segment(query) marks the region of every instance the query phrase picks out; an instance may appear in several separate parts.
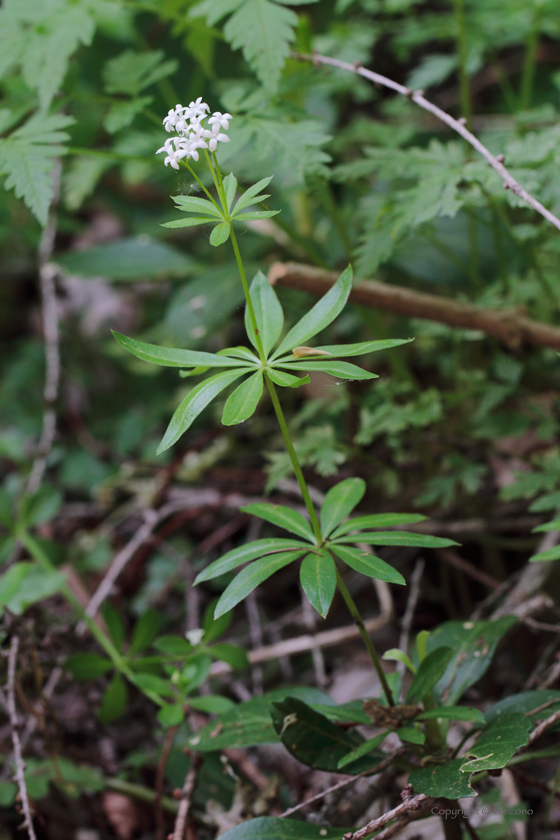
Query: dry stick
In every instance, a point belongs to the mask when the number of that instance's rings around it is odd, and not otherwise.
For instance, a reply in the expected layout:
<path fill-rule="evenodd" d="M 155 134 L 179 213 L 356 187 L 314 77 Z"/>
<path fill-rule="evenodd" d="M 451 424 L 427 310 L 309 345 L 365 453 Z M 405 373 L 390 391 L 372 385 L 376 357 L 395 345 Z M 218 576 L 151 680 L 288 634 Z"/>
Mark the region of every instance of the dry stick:
<path fill-rule="evenodd" d="M 420 558 L 417 562 L 411 577 L 409 593 L 401 627 L 401 632 L 398 646 L 400 650 L 406 653 L 408 646 L 409 638 L 415 611 L 420 591 L 420 583 L 425 565 L 424 559 Z M 405 674 L 406 666 L 404 662 L 398 662 L 396 668 L 401 677 Z M 404 690 L 404 685 L 401 689 L 401 694 Z"/>
<path fill-rule="evenodd" d="M 36 840 L 25 778 L 21 744 L 19 736 L 19 727 L 15 699 L 16 664 L 19 645 L 19 639 L 15 634 L 12 638 L 8 659 L 8 670 L 7 693 L 8 710 L 11 729 L 15 765 L 16 769 L 15 777 L 18 787 L 24 818 L 23 828 L 27 830 L 30 840 Z"/>
<path fill-rule="evenodd" d="M 53 167 L 53 194 L 46 226 L 42 234 L 38 250 L 38 266 L 40 286 L 45 354 L 45 382 L 43 395 L 45 404 L 42 430 L 37 452 L 26 487 L 27 493 L 33 493 L 41 484 L 56 432 L 56 418 L 55 405 L 58 395 L 60 374 L 59 327 L 55 280 L 58 272 L 57 267 L 50 262 L 54 246 L 57 223 L 57 205 L 60 192 L 61 164 L 58 158 Z"/>
<path fill-rule="evenodd" d="M 503 179 L 504 187 L 511 189 L 513 193 L 523 200 L 560 231 L 560 220 L 524 189 L 509 172 L 498 157 L 494 156 L 466 127 L 464 120 L 457 120 L 424 98 L 422 91 L 414 91 L 379 74 L 361 67 L 359 63 L 351 64 L 343 61 L 318 54 L 304 55 L 295 53 L 294 57 L 301 60 L 312 62 L 316 65 L 321 64 L 334 66 L 357 74 L 378 85 L 389 88 L 403 95 L 425 110 L 432 114 L 461 136 L 477 151 L 481 154 Z"/>
<path fill-rule="evenodd" d="M 372 280 L 363 280 L 350 291 L 349 300 L 363 306 L 380 309 L 406 316 L 434 321 L 462 328 L 479 330 L 496 337 L 513 350 L 517 348 L 524 342 L 560 350 L 560 328 L 532 320 L 511 309 L 502 311 L 489 309 L 473 304 L 462 303 L 440 296 L 421 292 Z M 290 262 L 272 264 L 268 276 L 270 283 L 297 289 L 321 296 L 327 293 L 337 280 L 339 274 L 303 264 Z"/>
<path fill-rule="evenodd" d="M 431 802 L 423 803 L 417 810 L 410 812 L 396 821 L 394 825 L 390 826 L 376 835 L 375 840 L 388 840 L 404 828 L 406 825 L 424 815 L 424 813 L 429 809 Z"/>
<path fill-rule="evenodd" d="M 411 811 L 417 811 L 422 808 L 422 804 L 431 798 L 423 794 L 418 794 L 402 803 L 379 817 L 371 821 L 365 826 L 354 832 L 349 832 L 343 835 L 342 840 L 363 840 L 369 835 L 381 828 L 394 819 Z"/>
<path fill-rule="evenodd" d="M 455 551 L 448 549 L 438 549 L 437 551 L 442 560 L 455 567 L 492 590 L 500 589 L 501 583 L 477 568 L 474 565 L 460 557 Z"/>
<path fill-rule="evenodd" d="M 537 726 L 530 735 L 527 745 L 517 752 L 522 752 L 529 747 L 547 730 L 560 720 L 560 711 L 557 711 Z"/>
<path fill-rule="evenodd" d="M 199 768 L 202 762 L 202 756 L 194 752 L 191 759 L 191 765 L 187 774 L 181 793 L 181 798 L 173 833 L 172 840 L 183 840 L 184 837 L 186 824 L 191 804 L 192 796 L 196 783 Z"/>
<path fill-rule="evenodd" d="M 401 754 L 404 750 L 398 750 L 371 770 L 364 771 L 361 773 L 341 781 L 299 804 L 288 809 L 280 814 L 280 818 L 288 817 L 311 804 L 324 798 L 329 794 L 347 786 L 353 783 L 363 777 L 376 775 L 380 773 L 392 764 L 396 756 Z"/>

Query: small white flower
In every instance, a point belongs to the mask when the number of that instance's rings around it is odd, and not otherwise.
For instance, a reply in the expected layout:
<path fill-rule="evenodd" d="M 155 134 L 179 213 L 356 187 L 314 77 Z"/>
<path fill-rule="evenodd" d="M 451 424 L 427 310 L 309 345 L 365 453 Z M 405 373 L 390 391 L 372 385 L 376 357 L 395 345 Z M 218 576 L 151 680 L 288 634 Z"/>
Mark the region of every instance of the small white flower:
<path fill-rule="evenodd" d="M 179 166 L 178 160 L 184 155 L 177 155 L 177 150 L 173 148 L 172 142 L 174 138 L 170 138 L 165 141 L 164 146 L 157 150 L 156 155 L 164 151 L 167 155 L 164 160 L 165 167 L 169 164 L 175 169 L 178 170 Z"/>
<path fill-rule="evenodd" d="M 227 135 L 219 133 L 221 134 L 213 135 L 209 142 L 209 147 L 211 151 L 215 151 L 217 147 L 218 141 L 224 142 L 228 142 L 231 140 Z"/>
<path fill-rule="evenodd" d="M 229 126 L 229 120 L 232 120 L 232 115 L 228 113 L 223 114 L 220 112 L 214 112 L 208 121 L 208 125 L 213 125 L 213 131 L 216 135 L 219 131 L 220 127 L 224 129 L 224 130 L 228 130 Z"/>
<path fill-rule="evenodd" d="M 163 124 L 166 131 L 169 132 L 176 128 L 177 116 L 175 109 L 170 109 L 165 119 L 164 117 Z"/>
<path fill-rule="evenodd" d="M 194 646 L 200 644 L 204 635 L 204 629 L 198 628 L 188 631 L 185 635 L 190 644 Z"/>

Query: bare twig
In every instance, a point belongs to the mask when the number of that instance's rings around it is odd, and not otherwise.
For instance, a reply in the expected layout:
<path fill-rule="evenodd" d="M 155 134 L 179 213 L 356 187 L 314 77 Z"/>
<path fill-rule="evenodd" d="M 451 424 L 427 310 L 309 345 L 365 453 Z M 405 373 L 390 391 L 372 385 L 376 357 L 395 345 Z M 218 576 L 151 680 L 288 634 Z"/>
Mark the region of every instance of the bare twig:
<path fill-rule="evenodd" d="M 60 192 L 61 164 L 58 158 L 53 166 L 53 197 L 50 208 L 47 224 L 42 234 L 38 250 L 38 267 L 40 287 L 45 353 L 45 372 L 43 425 L 36 456 L 27 482 L 26 491 L 33 494 L 41 484 L 56 432 L 56 416 L 55 405 L 58 395 L 60 375 L 59 331 L 58 320 L 58 311 L 55 282 L 58 270 L 50 261 L 53 252 L 57 223 L 57 206 Z"/>
<path fill-rule="evenodd" d="M 354 832 L 349 832 L 343 835 L 342 840 L 362 840 L 396 818 L 409 813 L 411 811 L 418 811 L 425 807 L 423 804 L 430 798 L 424 794 L 419 794 L 406 800 L 396 807 L 377 818 L 371 821 L 365 826 Z"/>
<path fill-rule="evenodd" d="M 377 775 L 391 765 L 397 755 L 401 754 L 402 750 L 398 750 L 386 759 L 379 763 L 376 767 L 341 781 L 295 806 L 288 809 L 279 815 L 282 818 L 287 817 L 312 804 L 323 799 L 328 795 L 355 782 L 359 779 L 368 776 Z"/>
<path fill-rule="evenodd" d="M 401 817 L 392 825 L 377 834 L 375 840 L 388 840 L 404 828 L 406 825 L 424 815 L 424 814 L 429 808 L 431 803 L 429 801 L 422 804 L 416 811 L 412 811 Z"/>
<path fill-rule="evenodd" d="M 317 65 L 323 64 L 332 66 L 355 73 L 378 85 L 391 89 L 404 96 L 426 111 L 430 113 L 458 134 L 478 152 L 479 152 L 503 179 L 504 187 L 508 188 L 560 231 L 560 220 L 537 200 L 530 195 L 508 171 L 501 160 L 490 152 L 467 128 L 463 120 L 457 120 L 426 99 L 421 91 L 414 91 L 384 76 L 362 67 L 358 63 L 352 64 L 333 58 L 315 53 L 311 55 L 304 55 L 295 53 L 294 57 L 304 61 L 310 61 Z"/>
<path fill-rule="evenodd" d="M 12 636 L 8 660 L 8 670 L 7 693 L 8 710 L 11 729 L 15 765 L 16 769 L 15 777 L 18 787 L 24 819 L 22 827 L 26 829 L 30 840 L 36 840 L 25 777 L 21 744 L 19 734 L 19 726 L 15 698 L 16 667 L 19 644 L 19 638 L 15 635 Z"/>
<path fill-rule="evenodd" d="M 408 647 L 409 638 L 415 611 L 420 591 L 420 582 L 425 566 L 425 562 L 421 557 L 417 562 L 411 577 L 409 593 L 404 615 L 402 621 L 398 648 L 405 653 Z M 397 672 L 403 677 L 406 667 L 404 662 L 398 662 L 396 668 Z M 404 691 L 404 685 L 401 690 Z"/>
<path fill-rule="evenodd" d="M 517 348 L 524 342 L 560 350 L 560 328 L 525 317 L 515 310 L 495 310 L 472 304 L 463 303 L 441 296 L 419 292 L 402 286 L 391 285 L 373 280 L 363 280 L 350 291 L 349 300 L 364 306 L 383 310 L 415 318 L 430 320 L 462 328 L 479 330 L 496 337 L 513 350 Z M 270 283 L 297 289 L 322 296 L 335 284 L 338 274 L 300 263 L 274 263 L 269 271 L 268 278 Z"/>
<path fill-rule="evenodd" d="M 477 568 L 471 563 L 465 560 L 453 550 L 449 549 L 437 549 L 439 557 L 449 564 L 462 571 L 473 579 L 478 581 L 492 590 L 500 589 L 501 583 Z"/>
<path fill-rule="evenodd" d="M 560 720 L 560 711 L 557 711 L 545 720 L 540 723 L 532 732 L 529 737 L 527 745 L 518 752 L 521 752 L 528 748 L 546 731 Z"/>
<path fill-rule="evenodd" d="M 202 762 L 202 757 L 198 753 L 193 753 L 191 757 L 191 765 L 188 772 L 182 789 L 179 807 L 172 837 L 172 840 L 183 840 L 188 816 L 190 809 L 192 799 L 192 795 L 196 784 L 198 771 Z"/>

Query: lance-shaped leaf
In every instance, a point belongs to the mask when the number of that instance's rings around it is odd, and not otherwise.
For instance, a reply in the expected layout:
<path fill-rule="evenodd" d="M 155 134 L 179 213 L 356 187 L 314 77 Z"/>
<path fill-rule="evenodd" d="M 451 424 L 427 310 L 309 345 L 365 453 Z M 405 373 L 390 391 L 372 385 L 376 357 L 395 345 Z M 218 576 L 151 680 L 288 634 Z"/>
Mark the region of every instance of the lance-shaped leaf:
<path fill-rule="evenodd" d="M 357 759 L 376 751 L 377 747 L 382 743 L 389 733 L 386 731 L 375 737 L 366 741 L 356 748 L 341 758 L 338 763 L 338 769 L 341 769 L 352 763 Z"/>
<path fill-rule="evenodd" d="M 339 378 L 353 380 L 366 380 L 378 378 L 378 375 L 365 370 L 351 363 L 332 360 L 317 361 L 302 359 L 297 361 L 282 363 L 281 367 L 288 370 L 301 370 L 311 372 L 317 371 L 324 372 Z"/>
<path fill-rule="evenodd" d="M 215 223 L 215 217 L 203 216 L 197 216 L 193 217 L 189 217 L 184 219 L 175 220 L 162 224 L 163 227 L 174 229 L 195 226 L 210 223 Z"/>
<path fill-rule="evenodd" d="M 413 337 L 408 339 L 393 339 L 379 340 L 343 345 L 330 345 L 320 346 L 314 349 L 327 353 L 334 358 L 338 358 L 356 356 L 388 349 L 414 341 Z"/>
<path fill-rule="evenodd" d="M 113 330 L 113 335 L 116 341 L 124 348 L 140 359 L 157 365 L 182 368 L 201 367 L 207 368 L 212 367 L 233 367 L 246 366 L 242 360 L 235 360 L 231 358 L 211 353 L 174 348 L 169 348 L 138 341 L 117 332 Z"/>
<path fill-rule="evenodd" d="M 267 375 L 273 383 L 282 387 L 286 387 L 297 388 L 304 384 L 308 384 L 311 378 L 307 375 L 302 377 L 294 376 L 283 371 L 277 370 L 269 367 L 267 370 Z"/>
<path fill-rule="evenodd" d="M 409 689 L 406 699 L 406 704 L 415 704 L 420 702 L 431 692 L 445 672 L 449 663 L 455 654 L 451 648 L 444 647 L 440 647 L 430 653 L 422 660 Z"/>
<path fill-rule="evenodd" d="M 341 830 L 339 829 L 310 824 L 302 821 L 276 817 L 258 817 L 244 822 L 228 830 L 221 836 L 220 840 L 263 840 L 264 837 L 268 840 L 340 840 Z"/>
<path fill-rule="evenodd" d="M 257 203 L 269 197 L 269 195 L 259 195 L 260 191 L 266 187 L 271 181 L 273 176 L 270 176 L 259 181 L 255 184 L 247 189 L 239 199 L 236 204 L 233 213 L 234 216 L 244 208 L 252 204 Z"/>
<path fill-rule="evenodd" d="M 291 532 L 314 544 L 315 538 L 308 521 L 303 517 L 301 513 L 283 505 L 277 505 L 266 503 L 256 503 L 240 508 L 240 511 L 251 514 Z"/>
<path fill-rule="evenodd" d="M 247 543 L 230 551 L 212 563 L 195 578 L 194 585 L 220 576 L 246 563 L 270 554 L 282 554 L 299 548 L 302 552 L 309 549 L 307 545 L 298 540 L 279 538 L 266 538 Z"/>
<path fill-rule="evenodd" d="M 254 414 L 263 391 L 263 376 L 262 371 L 257 371 L 240 385 L 235 390 L 228 398 L 225 404 L 222 416 L 222 423 L 225 425 L 234 425 L 242 422 L 246 420 Z"/>
<path fill-rule="evenodd" d="M 230 610 L 247 597 L 253 590 L 277 571 L 301 557 L 304 552 L 301 550 L 271 555 L 256 560 L 240 572 L 226 588 L 219 599 L 214 612 L 214 617 L 217 618 Z"/>
<path fill-rule="evenodd" d="M 257 365 L 261 364 L 258 358 L 249 348 L 242 346 L 235 346 L 237 347 L 225 348 L 219 351 L 217 355 L 222 355 L 228 357 L 239 358 Z"/>
<path fill-rule="evenodd" d="M 231 209 L 234 201 L 238 183 L 232 172 L 223 179 L 223 184 L 225 192 L 226 202 L 227 207 L 229 212 L 231 213 Z"/>
<path fill-rule="evenodd" d="M 362 550 L 351 547 L 332 544 L 330 549 L 347 565 L 356 571 L 369 577 L 397 584 L 407 585 L 402 575 L 390 565 L 381 559 Z"/>
<path fill-rule="evenodd" d="M 264 351 L 267 356 L 281 334 L 284 320 L 283 311 L 275 292 L 262 272 L 258 272 L 253 279 L 249 290 L 258 329 Z M 250 317 L 247 305 L 245 311 L 245 325 L 248 337 L 255 348 L 257 347 L 253 326 Z"/>
<path fill-rule="evenodd" d="M 362 530 L 366 528 L 384 528 L 398 525 L 413 524 L 423 521 L 428 517 L 418 514 L 392 513 L 385 513 L 383 514 L 376 514 L 359 517 L 350 520 L 340 525 L 332 534 L 333 538 L 355 531 Z"/>
<path fill-rule="evenodd" d="M 300 570 L 300 581 L 306 595 L 313 607 L 322 617 L 326 618 L 336 590 L 336 568 L 332 556 L 324 550 L 319 553 L 310 553 L 304 557 Z"/>
<path fill-rule="evenodd" d="M 227 241 L 231 233 L 231 226 L 229 222 L 222 222 L 214 227 L 210 236 L 210 244 L 217 247 Z"/>
<path fill-rule="evenodd" d="M 244 374 L 244 370 L 237 369 L 232 371 L 225 371 L 209 378 L 195 386 L 180 404 L 174 414 L 156 453 L 159 454 L 172 446 L 191 425 L 197 417 L 214 398 L 237 379 Z"/>
<path fill-rule="evenodd" d="M 353 477 L 340 482 L 328 491 L 321 509 L 320 519 L 323 536 L 328 536 L 332 531 L 359 503 L 365 494 L 366 484 L 363 479 Z"/>
<path fill-rule="evenodd" d="M 253 211 L 242 213 L 234 217 L 236 221 L 253 221 L 272 217 L 276 215 L 281 212 L 278 210 L 271 211 Z"/>
<path fill-rule="evenodd" d="M 179 209 L 188 212 L 194 212 L 217 218 L 223 218 L 223 215 L 220 209 L 213 203 L 209 200 L 191 196 L 177 196 L 172 197 Z"/>
<path fill-rule="evenodd" d="M 440 706 L 440 707 L 428 710 L 419 714 L 416 720 L 420 721 L 438 719 L 442 719 L 464 721 L 472 721 L 478 723 L 484 723 L 485 717 L 483 713 L 478 709 L 461 706 Z"/>
<path fill-rule="evenodd" d="M 368 532 L 351 535 L 345 535 L 336 539 L 336 542 L 345 543 L 358 542 L 382 546 L 386 546 L 393 545 L 411 547 L 439 548 L 459 545 L 455 541 L 434 536 L 401 531 L 393 531 L 391 532 Z"/>
<path fill-rule="evenodd" d="M 352 269 L 349 265 L 340 276 L 335 284 L 288 333 L 275 353 L 273 359 L 297 346 L 304 345 L 307 340 L 327 327 L 343 309 L 350 293 L 352 284 Z"/>

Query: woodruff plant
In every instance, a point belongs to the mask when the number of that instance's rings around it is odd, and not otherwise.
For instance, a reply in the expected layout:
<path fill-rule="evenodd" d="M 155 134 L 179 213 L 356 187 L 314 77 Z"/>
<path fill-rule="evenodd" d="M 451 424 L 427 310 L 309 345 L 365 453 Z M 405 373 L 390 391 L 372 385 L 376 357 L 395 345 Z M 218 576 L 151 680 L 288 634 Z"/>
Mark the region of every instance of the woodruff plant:
<path fill-rule="evenodd" d="M 177 132 L 157 152 L 166 152 L 165 165 L 186 166 L 207 197 L 174 196 L 178 209 L 190 215 L 185 218 L 169 222 L 164 227 L 177 228 L 214 224 L 209 242 L 217 247 L 231 240 L 246 301 L 245 325 L 249 346 L 228 347 L 217 354 L 156 346 L 114 333 L 120 345 L 145 362 L 179 368 L 183 377 L 199 376 L 211 369 L 220 370 L 194 386 L 175 411 L 157 452 L 163 452 L 174 444 L 212 400 L 234 383 L 238 383 L 225 402 L 221 422 L 231 427 L 253 416 L 266 385 L 310 520 L 286 506 L 260 503 L 241 509 L 289 532 L 290 538 L 262 538 L 230 551 L 199 574 L 195 583 L 209 580 L 246 565 L 228 585 L 216 605 L 215 619 L 229 611 L 274 572 L 300 559 L 300 582 L 310 602 L 323 618 L 327 615 L 337 587 L 358 627 L 382 686 L 387 704 L 396 704 L 377 653 L 341 572 L 345 565 L 371 578 L 404 585 L 404 578 L 388 563 L 364 550 L 363 545 L 437 547 L 453 545 L 451 540 L 401 531 L 371 530 L 419 522 L 425 517 L 415 514 L 382 514 L 346 519 L 365 495 L 365 482 L 359 478 L 347 478 L 328 491 L 319 515 L 315 509 L 286 423 L 277 388 L 296 388 L 309 381 L 309 373 L 319 371 L 344 380 L 372 380 L 378 376 L 342 359 L 393 347 L 411 340 L 394 339 L 312 347 L 305 344 L 333 322 L 344 308 L 352 286 L 352 267 L 345 268 L 332 289 L 283 336 L 284 317 L 280 302 L 265 276 L 259 272 L 249 286 L 233 224 L 274 216 L 278 211 L 246 210 L 270 197 L 263 192 L 273 177 L 263 179 L 238 196 L 238 182 L 232 173 L 223 178 L 216 156 L 217 145 L 230 139 L 222 132 L 228 129 L 231 115 L 218 112 L 207 118 L 208 105 L 199 98 L 187 107 L 178 104 L 164 119 L 165 130 Z M 211 172 L 215 195 L 208 190 L 189 163 L 189 159 L 198 160 L 201 151 Z"/>

